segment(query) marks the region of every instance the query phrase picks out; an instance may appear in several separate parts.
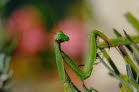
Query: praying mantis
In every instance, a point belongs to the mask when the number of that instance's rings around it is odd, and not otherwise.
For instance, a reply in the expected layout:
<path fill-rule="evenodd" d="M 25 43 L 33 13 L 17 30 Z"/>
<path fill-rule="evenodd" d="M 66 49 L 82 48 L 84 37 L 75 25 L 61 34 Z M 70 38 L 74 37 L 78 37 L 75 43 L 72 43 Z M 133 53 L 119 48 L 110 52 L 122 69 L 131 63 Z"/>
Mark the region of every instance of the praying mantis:
<path fill-rule="evenodd" d="M 71 86 L 72 88 L 73 86 L 74 85 L 69 82 L 67 82 L 67 78 L 68 76 L 65 71 L 64 66 L 64 60 L 67 64 L 73 71 L 82 81 L 86 79 L 91 75 L 94 63 L 97 56 L 97 44 L 96 40 L 97 36 L 101 37 L 108 45 L 109 47 L 111 43 L 110 42 L 108 38 L 102 33 L 99 31 L 95 30 L 91 32 L 89 36 L 89 46 L 87 58 L 85 63 L 83 71 L 82 68 L 81 70 L 79 66 L 75 64 L 73 60 L 66 54 L 62 51 L 61 47 L 61 43 L 69 40 L 69 37 L 65 35 L 62 31 L 57 32 L 54 38 L 55 42 L 54 41 L 54 45 L 56 56 L 56 61 L 60 78 L 65 87 L 65 90 L 69 90 Z M 74 91 L 70 90 L 72 91 L 64 91 L 67 92 L 79 92 L 78 89 L 74 88 Z M 86 92 L 93 92 L 90 90 L 86 90 Z M 85 86 L 84 87 L 85 89 Z"/>

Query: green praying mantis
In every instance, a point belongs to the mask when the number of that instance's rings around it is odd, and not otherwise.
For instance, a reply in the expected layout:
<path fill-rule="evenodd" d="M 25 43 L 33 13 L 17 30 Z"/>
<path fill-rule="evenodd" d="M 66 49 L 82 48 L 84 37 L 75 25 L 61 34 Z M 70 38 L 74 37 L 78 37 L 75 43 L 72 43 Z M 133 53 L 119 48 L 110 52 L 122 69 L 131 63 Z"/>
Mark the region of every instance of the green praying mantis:
<path fill-rule="evenodd" d="M 111 44 L 108 38 L 102 33 L 100 31 L 94 30 L 94 32 L 93 30 L 89 36 L 89 46 L 88 53 L 85 65 L 84 64 L 84 69 L 82 70 L 79 66 L 75 64 L 73 60 L 66 54 L 61 50 L 61 43 L 69 40 L 69 37 L 65 35 L 62 31 L 57 32 L 54 38 L 55 40 L 54 46 L 56 55 L 56 61 L 58 69 L 59 74 L 62 82 L 65 86 L 66 90 L 68 90 L 74 85 L 72 84 L 68 82 L 67 83 L 67 78 L 68 76 L 65 71 L 64 66 L 64 60 L 67 64 L 73 71 L 82 81 L 86 79 L 91 75 L 94 63 L 96 59 L 97 55 L 96 52 L 97 54 L 97 44 L 96 40 L 97 36 L 101 37 L 108 45 L 109 47 Z M 74 91 L 64 91 L 67 92 L 79 92 L 78 89 L 74 88 Z M 91 90 L 85 91 L 87 92 L 91 92 L 92 88 Z M 85 89 L 85 86 L 84 87 Z"/>
<path fill-rule="evenodd" d="M 56 57 L 56 61 L 58 69 L 58 70 L 60 77 L 61 80 L 64 85 L 64 92 L 80 92 L 78 88 L 76 88 L 76 87 L 71 81 L 68 75 L 65 70 L 64 66 L 64 62 L 66 62 L 66 63 L 80 79 L 83 81 L 89 77 L 90 77 L 90 76 L 92 72 L 94 63 L 97 57 L 99 57 L 98 53 L 97 52 L 97 48 L 114 47 L 118 50 L 115 46 L 116 46 L 120 43 L 118 42 L 123 42 L 123 45 L 129 44 L 129 42 L 127 38 L 123 37 L 121 37 L 117 39 L 113 39 L 109 40 L 104 34 L 97 30 L 94 30 L 90 33 L 89 38 L 88 53 L 86 61 L 84 65 L 84 68 L 82 69 L 81 70 L 80 66 L 76 65 L 72 59 L 63 51 L 62 51 L 61 47 L 61 43 L 69 40 L 69 37 L 62 32 L 63 31 L 58 31 L 55 36 L 54 39 L 55 40 L 54 45 Z M 83 82 L 83 87 L 85 92 L 92 92 L 92 90 L 96 91 L 97 92 L 95 89 L 91 88 L 92 89 L 87 89 L 87 88 L 84 84 Z M 98 36 L 104 40 L 104 42 L 97 44 L 96 37 L 97 39 L 97 35 Z M 133 37 L 133 39 L 135 42 L 139 42 L 137 38 L 139 37 L 137 36 L 138 37 Z M 127 84 L 129 84 L 123 80 L 122 81 Z M 120 79 L 119 76 L 115 76 L 119 79 Z M 113 75 L 115 75 L 114 72 Z"/>

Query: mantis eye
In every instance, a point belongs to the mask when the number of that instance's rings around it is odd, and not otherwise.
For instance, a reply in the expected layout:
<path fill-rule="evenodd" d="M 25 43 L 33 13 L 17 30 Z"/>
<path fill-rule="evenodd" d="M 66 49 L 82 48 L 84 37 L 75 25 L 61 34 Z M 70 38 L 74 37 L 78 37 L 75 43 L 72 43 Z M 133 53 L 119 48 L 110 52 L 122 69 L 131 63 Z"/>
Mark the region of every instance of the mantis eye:
<path fill-rule="evenodd" d="M 55 41 L 60 42 L 68 41 L 69 39 L 69 37 L 65 35 L 62 31 L 58 31 L 55 36 L 55 38 L 54 36 Z"/>

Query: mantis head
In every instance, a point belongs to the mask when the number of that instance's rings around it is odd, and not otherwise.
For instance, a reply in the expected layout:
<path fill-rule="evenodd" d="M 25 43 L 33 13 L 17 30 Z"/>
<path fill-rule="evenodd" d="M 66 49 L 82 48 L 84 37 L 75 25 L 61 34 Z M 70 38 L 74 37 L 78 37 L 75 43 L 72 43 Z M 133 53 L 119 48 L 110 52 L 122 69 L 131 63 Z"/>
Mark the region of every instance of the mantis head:
<path fill-rule="evenodd" d="M 60 42 L 68 41 L 69 39 L 70 38 L 61 31 L 58 31 L 55 36 L 54 39 L 55 41 Z"/>

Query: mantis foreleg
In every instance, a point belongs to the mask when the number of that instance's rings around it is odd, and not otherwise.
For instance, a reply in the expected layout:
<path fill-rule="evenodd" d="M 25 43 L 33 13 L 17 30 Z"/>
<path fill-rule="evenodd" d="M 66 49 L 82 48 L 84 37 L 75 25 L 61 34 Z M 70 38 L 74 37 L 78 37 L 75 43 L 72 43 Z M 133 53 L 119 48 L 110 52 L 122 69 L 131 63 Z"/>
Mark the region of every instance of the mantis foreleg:
<path fill-rule="evenodd" d="M 62 82 L 64 85 L 64 92 L 80 92 L 78 89 L 78 87 L 77 89 L 75 85 L 74 87 L 74 85 L 71 81 L 69 77 L 64 68 L 63 59 L 60 52 L 59 43 L 55 43 L 54 47 L 55 49 L 56 57 L 56 61 L 58 69 L 59 74 Z"/>

